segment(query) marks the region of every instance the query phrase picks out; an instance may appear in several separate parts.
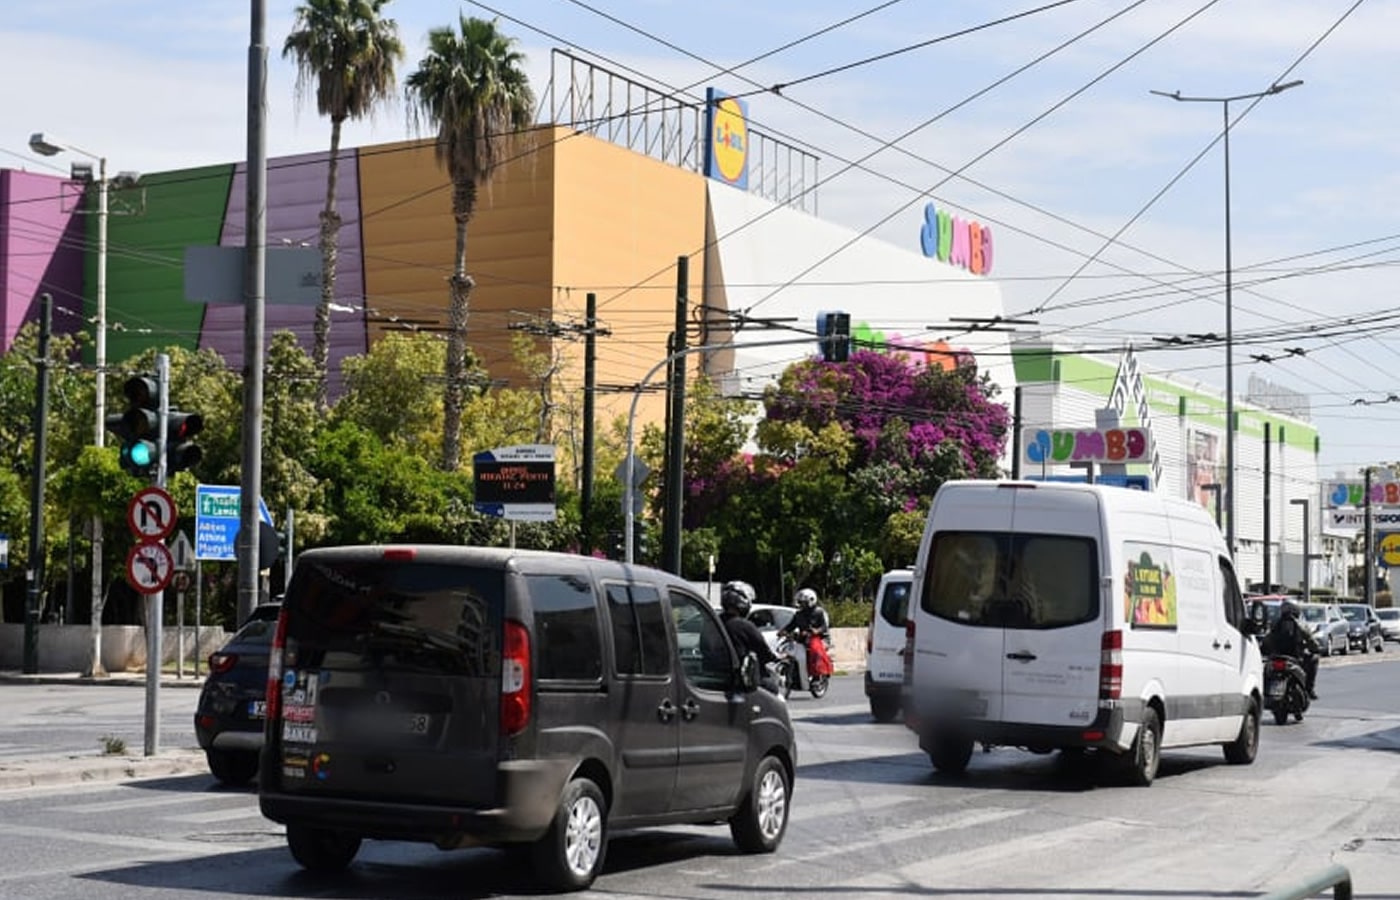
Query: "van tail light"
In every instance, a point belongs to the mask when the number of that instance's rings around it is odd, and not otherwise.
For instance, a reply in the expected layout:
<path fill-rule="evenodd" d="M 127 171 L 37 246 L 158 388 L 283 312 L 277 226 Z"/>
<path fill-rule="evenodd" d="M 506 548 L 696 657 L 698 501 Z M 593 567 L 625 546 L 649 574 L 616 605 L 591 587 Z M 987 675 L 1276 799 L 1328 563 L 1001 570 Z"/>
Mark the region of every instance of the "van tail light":
<path fill-rule="evenodd" d="M 1099 696 L 1100 700 L 1116 700 L 1121 697 L 1123 664 L 1122 649 L 1122 630 L 1111 630 L 1102 634 Z"/>
<path fill-rule="evenodd" d="M 215 652 L 209 656 L 208 661 L 209 674 L 221 674 L 226 672 L 233 668 L 238 659 L 238 654 Z"/>
<path fill-rule="evenodd" d="M 1271 668 L 1276 672 L 1283 672 L 1287 670 L 1287 660 L 1280 658 L 1275 658 L 1270 661 Z"/>
<path fill-rule="evenodd" d="M 868 622 L 866 646 L 867 656 L 873 652 L 873 632 L 875 623 L 876 611 L 872 605 L 870 621 Z"/>
<path fill-rule="evenodd" d="M 287 625 L 287 610 L 285 605 L 279 614 L 269 653 L 269 660 L 265 696 L 265 711 L 268 721 L 274 720 L 280 716 L 282 671 Z"/>
<path fill-rule="evenodd" d="M 529 634 L 524 625 L 514 621 L 505 621 L 504 648 L 501 677 L 500 725 L 503 735 L 515 735 L 524 730 L 529 722 L 531 714 L 531 660 Z"/>
<path fill-rule="evenodd" d="M 905 643 L 903 651 L 903 683 L 907 686 L 912 686 L 913 676 L 913 666 L 916 628 L 914 620 L 906 617 L 905 624 Z"/>

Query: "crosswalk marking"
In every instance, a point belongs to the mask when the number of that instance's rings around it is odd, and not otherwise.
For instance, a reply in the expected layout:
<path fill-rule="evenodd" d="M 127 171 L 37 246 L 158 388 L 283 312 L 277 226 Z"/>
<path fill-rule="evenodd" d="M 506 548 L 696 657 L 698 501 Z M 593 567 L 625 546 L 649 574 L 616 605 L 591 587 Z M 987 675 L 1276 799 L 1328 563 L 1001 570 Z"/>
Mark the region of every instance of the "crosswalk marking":
<path fill-rule="evenodd" d="M 210 794 L 195 793 L 191 794 L 142 796 L 130 797 L 120 800 L 93 803 L 62 807 L 64 812 L 85 813 L 102 813 L 118 811 L 129 811 L 195 803 L 212 799 Z"/>

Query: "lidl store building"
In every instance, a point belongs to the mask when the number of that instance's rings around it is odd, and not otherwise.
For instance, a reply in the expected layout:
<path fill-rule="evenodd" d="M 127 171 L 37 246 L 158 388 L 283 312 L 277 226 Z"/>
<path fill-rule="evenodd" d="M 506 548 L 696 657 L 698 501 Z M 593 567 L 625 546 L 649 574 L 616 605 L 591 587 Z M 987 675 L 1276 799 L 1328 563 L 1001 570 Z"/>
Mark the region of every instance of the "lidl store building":
<path fill-rule="evenodd" d="M 999 386 L 1008 405 L 1020 385 L 1023 429 L 1094 429 L 1097 411 L 1126 396 L 1121 422 L 1149 430 L 1157 461 L 1128 467 L 1158 490 L 1212 504 L 1201 486 L 1223 481 L 1223 399 L 1209 388 L 1148 373 L 1132 362 L 949 325 L 953 319 L 990 319 L 1006 315 L 995 276 L 994 230 L 931 203 L 909 212 L 907 246 L 884 242 L 821 219 L 816 213 L 817 162 L 750 129 L 746 104 L 717 95 L 686 113 L 702 121 L 685 140 L 661 142 L 567 124 L 597 118 L 580 108 L 522 136 L 479 200 L 468 230 L 468 271 L 475 281 L 466 340 L 497 383 L 527 384 L 513 359 L 512 339 L 523 330 L 560 361 L 558 394 L 583 390 L 585 297 L 592 293 L 597 307 L 596 396 L 600 427 L 625 414 L 644 378 L 665 360 L 683 289 L 689 345 L 710 347 L 689 370 L 709 373 L 729 392 L 758 393 L 788 364 L 815 352 L 815 320 L 823 311 L 848 310 L 856 338 L 941 365 L 950 349 L 971 354 Z M 341 221 L 330 339 L 331 393 L 339 395 L 341 364 L 396 329 L 440 331 L 446 326 L 454 244 L 450 183 L 428 140 L 342 149 L 336 205 Z M 190 299 L 185 292 L 185 252 L 191 246 L 240 247 L 244 242 L 246 169 L 232 163 L 144 175 L 137 186 L 112 190 L 108 223 L 106 306 L 108 369 L 153 346 L 216 350 L 235 372 L 243 367 L 244 309 L 237 297 Z M 31 172 L 0 169 L 0 349 L 7 350 L 22 323 L 36 318 L 41 293 L 54 295 L 56 332 L 90 330 L 96 307 L 97 228 L 91 185 Z M 1301 511 L 1290 500 L 1317 497 L 1317 431 L 1304 420 L 1243 402 L 1238 405 L 1238 568 L 1249 582 L 1263 578 L 1264 425 L 1270 426 L 1274 581 L 1301 555 Z M 266 178 L 269 255 L 284 247 L 317 247 L 329 157 L 324 153 L 270 159 Z M 266 333 L 290 330 L 310 350 L 315 306 L 283 304 L 269 285 Z M 662 396 L 647 390 L 639 403 L 640 421 L 663 420 Z M 1042 474 L 1072 474 L 1078 470 L 1048 462 Z M 685 284 L 678 284 L 678 257 L 689 259 Z M 1325 583 L 1330 567 L 1318 564 L 1313 584 Z"/>

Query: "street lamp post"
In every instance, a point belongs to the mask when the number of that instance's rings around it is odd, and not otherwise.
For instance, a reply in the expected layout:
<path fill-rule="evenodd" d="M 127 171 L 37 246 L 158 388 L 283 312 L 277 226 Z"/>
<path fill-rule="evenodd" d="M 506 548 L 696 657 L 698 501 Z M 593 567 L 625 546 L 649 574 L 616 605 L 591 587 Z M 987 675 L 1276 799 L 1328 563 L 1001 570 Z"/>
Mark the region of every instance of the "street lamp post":
<path fill-rule="evenodd" d="M 1301 506 L 1303 511 L 1303 580 L 1304 602 L 1311 602 L 1311 565 L 1312 557 L 1310 543 L 1310 499 L 1291 499 L 1289 504 Z"/>
<path fill-rule="evenodd" d="M 1236 548 L 1235 481 L 1235 436 L 1233 370 L 1233 327 L 1230 178 L 1229 136 L 1231 123 L 1229 109 L 1230 102 L 1249 99 L 1261 99 L 1301 85 L 1301 79 L 1280 84 L 1276 82 L 1264 91 L 1221 97 L 1183 96 L 1180 91 L 1168 92 L 1152 90 L 1151 93 L 1182 102 L 1206 102 L 1221 103 L 1223 112 L 1224 180 L 1225 293 L 1226 365 L 1226 470 L 1225 489 L 1226 535 L 1228 549 L 1233 556 Z"/>
<path fill-rule="evenodd" d="M 98 164 L 97 189 L 97 249 L 95 299 L 96 311 L 94 353 L 95 375 L 95 446 L 103 448 L 105 440 L 105 407 L 107 242 L 109 185 L 105 158 L 40 132 L 32 134 L 29 141 L 30 150 L 40 155 L 53 156 L 68 150 L 96 160 Z M 101 661 L 100 642 L 101 638 L 99 610 L 102 604 L 103 526 L 101 515 L 94 515 L 92 522 L 92 564 L 93 656 L 88 674 L 99 677 L 105 674 Z"/>

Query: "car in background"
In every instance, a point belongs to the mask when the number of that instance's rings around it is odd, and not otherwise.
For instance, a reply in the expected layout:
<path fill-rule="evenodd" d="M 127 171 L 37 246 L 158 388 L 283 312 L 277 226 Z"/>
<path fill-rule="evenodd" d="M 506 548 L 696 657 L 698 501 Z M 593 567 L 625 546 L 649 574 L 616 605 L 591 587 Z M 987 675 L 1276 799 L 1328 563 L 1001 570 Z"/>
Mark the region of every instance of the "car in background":
<path fill-rule="evenodd" d="M 1322 655 L 1329 656 L 1339 652 L 1345 654 L 1349 648 L 1349 624 L 1336 605 L 1317 603 L 1298 603 L 1300 620 L 1312 629 L 1315 638 L 1320 646 Z"/>
<path fill-rule="evenodd" d="M 1395 607 L 1377 608 L 1376 613 L 1381 623 L 1382 633 L 1386 640 L 1400 641 L 1400 608 Z"/>
<path fill-rule="evenodd" d="M 796 612 L 796 608 L 778 605 L 764 604 L 753 604 L 747 618 L 758 627 L 768 645 L 776 653 L 779 640 L 778 633 L 787 628 Z"/>
<path fill-rule="evenodd" d="M 913 568 L 902 568 L 889 571 L 884 574 L 877 588 L 867 635 L 867 666 L 865 676 L 865 693 L 869 700 L 872 717 L 881 723 L 893 721 L 901 711 L 904 674 L 907 610 L 913 579 Z"/>
<path fill-rule="evenodd" d="M 208 673 L 203 684 L 194 717 L 196 737 L 214 777 L 223 784 L 234 786 L 246 784 L 256 775 L 264 736 L 265 701 L 269 655 L 281 607 L 280 602 L 257 605 L 242 626 L 208 661 Z"/>
<path fill-rule="evenodd" d="M 1374 609 L 1365 603 L 1347 603 L 1338 605 L 1339 610 L 1348 622 L 1348 648 L 1368 653 L 1372 651 L 1381 652 L 1384 648 L 1384 636 L 1381 623 Z"/>

